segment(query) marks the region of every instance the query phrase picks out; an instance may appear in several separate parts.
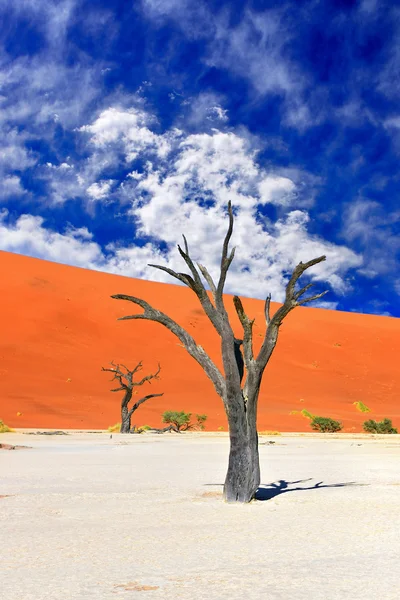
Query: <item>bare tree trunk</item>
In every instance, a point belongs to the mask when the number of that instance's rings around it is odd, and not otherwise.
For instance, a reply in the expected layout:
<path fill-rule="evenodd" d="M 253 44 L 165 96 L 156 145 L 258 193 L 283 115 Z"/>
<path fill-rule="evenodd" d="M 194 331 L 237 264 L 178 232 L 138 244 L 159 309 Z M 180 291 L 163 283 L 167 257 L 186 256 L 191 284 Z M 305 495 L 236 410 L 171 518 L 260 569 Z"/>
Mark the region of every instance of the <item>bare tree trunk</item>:
<path fill-rule="evenodd" d="M 230 447 L 228 469 L 224 486 L 224 499 L 229 503 L 238 502 L 247 503 L 253 499 L 260 484 L 260 469 L 259 460 L 256 406 L 254 402 L 245 401 L 242 392 L 234 398 L 227 399 L 227 404 L 229 408 L 228 421 L 229 425 Z"/>
<path fill-rule="evenodd" d="M 132 412 L 128 409 L 128 405 L 132 397 L 132 390 L 127 389 L 125 393 L 124 397 L 121 403 L 121 422 L 120 433 L 130 433 L 131 427 L 131 422 Z"/>

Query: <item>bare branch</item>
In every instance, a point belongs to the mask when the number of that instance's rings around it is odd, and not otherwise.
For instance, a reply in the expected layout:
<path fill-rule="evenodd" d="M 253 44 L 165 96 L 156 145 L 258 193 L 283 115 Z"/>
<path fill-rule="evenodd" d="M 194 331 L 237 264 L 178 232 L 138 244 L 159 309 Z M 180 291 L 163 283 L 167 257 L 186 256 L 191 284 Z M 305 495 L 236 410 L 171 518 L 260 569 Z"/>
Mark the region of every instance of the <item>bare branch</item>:
<path fill-rule="evenodd" d="M 309 283 L 293 295 L 294 299 L 297 300 L 309 289 L 315 285 L 314 283 Z"/>
<path fill-rule="evenodd" d="M 294 270 L 292 275 L 286 288 L 286 301 L 294 301 L 294 288 L 296 283 L 301 275 L 309 268 L 317 264 L 326 260 L 326 256 L 324 255 L 317 258 L 311 260 L 305 263 L 300 262 Z"/>
<path fill-rule="evenodd" d="M 102 367 L 102 371 L 114 373 L 114 377 L 110 381 L 118 380 L 119 383 L 121 387 L 121 389 L 125 389 L 125 390 L 129 389 L 129 387 L 125 381 L 123 381 L 127 379 L 125 374 L 119 369 L 119 365 L 115 365 L 115 368 L 106 368 Z M 110 390 L 113 391 L 120 391 L 118 390 Z M 115 364 L 112 361 L 111 364 Z"/>
<path fill-rule="evenodd" d="M 244 336 L 243 342 L 244 358 L 247 370 L 251 368 L 253 361 L 253 350 L 252 329 L 254 320 L 250 320 L 244 310 L 241 300 L 238 296 L 234 296 L 233 300 L 236 311 L 243 328 Z"/>
<path fill-rule="evenodd" d="M 189 252 L 187 240 L 184 234 L 182 234 L 182 235 L 184 242 L 185 251 L 186 255 L 189 255 Z"/>
<path fill-rule="evenodd" d="M 178 246 L 179 251 L 192 273 L 193 277 L 187 274 L 182 273 L 178 273 L 167 267 L 151 264 L 149 266 L 163 271 L 182 282 L 183 283 L 195 292 L 204 310 L 220 336 L 222 332 L 222 327 L 221 318 L 211 301 L 204 286 L 200 276 L 190 256 Z M 188 245 L 185 237 L 183 235 L 186 250 Z"/>
<path fill-rule="evenodd" d="M 149 266 L 165 272 L 169 274 L 171 276 L 177 279 L 189 287 L 194 290 L 195 286 L 195 282 L 194 281 L 189 275 L 182 273 L 178 273 L 167 267 L 161 265 L 149 264 L 147 265 Z"/>
<path fill-rule="evenodd" d="M 297 301 L 297 306 L 303 305 L 304 304 L 318 299 L 322 297 L 328 293 L 328 289 L 323 292 L 308 298 L 306 298 L 298 302 Z"/>
<path fill-rule="evenodd" d="M 213 295 L 214 301 L 216 301 L 216 287 L 214 282 L 206 267 L 198 263 L 197 264 L 197 265 L 204 278 L 208 284 Z"/>
<path fill-rule="evenodd" d="M 223 245 L 221 260 L 221 269 L 219 281 L 217 287 L 216 296 L 217 308 L 223 309 L 223 291 L 225 283 L 228 270 L 232 261 L 234 257 L 235 252 L 235 248 L 232 249 L 230 254 L 228 258 L 229 242 L 231 238 L 233 230 L 233 224 L 234 220 L 231 202 L 229 200 L 228 204 L 229 226 L 224 240 Z"/>
<path fill-rule="evenodd" d="M 156 394 L 151 394 L 147 395 L 136 402 L 130 409 L 127 416 L 131 417 L 134 411 L 136 411 L 141 404 L 152 398 L 157 397 L 163 396 L 163 393 L 160 393 Z"/>
<path fill-rule="evenodd" d="M 130 389 L 135 385 L 139 385 L 133 383 L 133 377 L 135 373 L 142 369 L 142 362 L 140 361 L 133 369 L 129 369 L 128 367 L 123 364 L 115 364 L 114 361 L 110 361 L 113 368 L 106 368 L 102 367 L 102 371 L 110 372 L 114 374 L 112 381 L 117 379 L 122 387 L 111 391 L 118 391 Z M 121 370 L 121 366 L 126 371 L 125 373 Z"/>
<path fill-rule="evenodd" d="M 221 269 L 222 269 L 227 258 L 229 243 L 233 230 L 233 214 L 231 201 L 229 201 L 228 204 L 229 226 L 223 243 L 223 247 L 221 261 Z"/>
<path fill-rule="evenodd" d="M 271 356 L 276 344 L 278 337 L 279 329 L 285 317 L 296 307 L 324 296 L 327 292 L 322 293 L 299 301 L 299 299 L 313 284 L 308 284 L 295 293 L 295 285 L 302 274 L 309 268 L 326 260 L 326 256 L 321 256 L 304 263 L 300 262 L 294 270 L 286 287 L 285 299 L 284 303 L 271 318 L 269 313 L 270 307 L 270 295 L 266 301 L 265 308 L 267 324 L 267 328 L 262 346 L 256 360 L 257 367 L 260 373 L 262 373 Z"/>
<path fill-rule="evenodd" d="M 201 279 L 195 266 L 188 252 L 188 245 L 185 236 L 183 236 L 185 247 L 185 251 L 183 251 L 181 247 L 178 245 L 178 250 L 181 256 L 184 260 L 189 268 L 192 274 L 193 278 L 197 285 L 198 285 L 203 288 L 203 285 Z"/>
<path fill-rule="evenodd" d="M 271 320 L 270 313 L 271 294 L 268 294 L 265 301 L 264 310 L 267 327 L 269 325 Z"/>
<path fill-rule="evenodd" d="M 159 375 L 161 368 L 160 364 L 158 364 L 158 369 L 155 374 L 150 374 L 144 377 L 138 382 L 133 382 L 133 385 L 134 387 L 143 385 L 147 381 L 151 383 L 151 380 L 154 379 L 159 379 Z"/>
<path fill-rule="evenodd" d="M 131 296 L 123 294 L 117 294 L 110 296 L 114 299 L 127 300 L 139 306 L 144 309 L 144 313 L 122 317 L 118 320 L 129 320 L 133 319 L 142 320 L 148 320 L 158 322 L 171 331 L 181 342 L 190 355 L 198 362 L 212 382 L 218 394 L 223 398 L 225 389 L 225 382 L 222 374 L 201 346 L 197 344 L 193 337 L 185 331 L 186 330 L 168 316 L 154 308 L 144 300 Z"/>

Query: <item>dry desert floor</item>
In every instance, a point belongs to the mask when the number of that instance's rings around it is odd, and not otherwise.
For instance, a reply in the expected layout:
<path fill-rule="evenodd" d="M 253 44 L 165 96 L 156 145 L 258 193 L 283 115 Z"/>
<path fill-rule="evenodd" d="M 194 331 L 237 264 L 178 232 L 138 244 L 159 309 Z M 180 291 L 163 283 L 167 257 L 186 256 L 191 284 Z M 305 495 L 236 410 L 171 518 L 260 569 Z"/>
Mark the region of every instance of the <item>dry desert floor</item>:
<path fill-rule="evenodd" d="M 223 504 L 221 494 L 228 456 L 227 436 L 206 434 L 122 436 L 118 434 L 92 433 L 51 436 L 15 433 L 0 435 L 0 443 L 22 444 L 32 449 L 0 450 L 0 527 L 1 535 L 0 564 L 2 597 L 17 600 L 110 600 L 115 598 L 180 599 L 366 600 L 370 599 L 397 600 L 400 596 L 400 436 L 280 436 L 259 438 L 263 485 L 257 501 L 245 506 Z"/>

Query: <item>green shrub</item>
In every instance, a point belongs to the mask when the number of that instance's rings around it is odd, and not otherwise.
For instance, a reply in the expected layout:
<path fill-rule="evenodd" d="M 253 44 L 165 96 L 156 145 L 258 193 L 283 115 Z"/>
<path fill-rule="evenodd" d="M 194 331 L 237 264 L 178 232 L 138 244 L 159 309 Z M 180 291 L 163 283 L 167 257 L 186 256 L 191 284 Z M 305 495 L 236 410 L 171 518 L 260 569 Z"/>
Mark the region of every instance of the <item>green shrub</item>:
<path fill-rule="evenodd" d="M 371 410 L 364 404 L 360 401 L 357 401 L 353 403 L 359 411 L 364 413 L 371 412 Z"/>
<path fill-rule="evenodd" d="M 392 421 L 386 417 L 383 421 L 377 422 L 371 419 L 364 422 L 363 427 L 364 431 L 369 433 L 390 434 L 396 434 L 398 433 L 397 429 L 392 426 Z"/>
<path fill-rule="evenodd" d="M 191 426 L 190 422 L 191 418 L 191 413 L 186 413 L 183 411 L 173 411 L 169 410 L 162 413 L 162 418 L 163 422 L 167 424 L 171 424 L 179 431 L 184 431 L 190 428 Z"/>
<path fill-rule="evenodd" d="M 336 432 L 342 430 L 342 424 L 338 421 L 331 418 L 324 417 L 314 416 L 310 424 L 313 430 L 321 432 Z"/>
<path fill-rule="evenodd" d="M 3 433 L 14 432 L 14 430 L 6 425 L 1 419 L 0 422 L 0 433 Z"/>
<path fill-rule="evenodd" d="M 191 429 L 197 429 L 204 430 L 205 428 L 204 423 L 207 419 L 207 415 L 203 414 L 196 414 L 196 422 L 194 425 L 191 421 L 192 413 L 186 413 L 183 411 L 174 411 L 168 410 L 163 413 L 162 418 L 164 423 L 173 425 L 176 431 L 185 431 Z"/>
<path fill-rule="evenodd" d="M 201 430 L 203 430 L 205 429 L 205 425 L 204 424 L 207 419 L 207 415 L 205 414 L 196 414 L 196 418 L 197 422 L 195 426 L 197 428 Z"/>

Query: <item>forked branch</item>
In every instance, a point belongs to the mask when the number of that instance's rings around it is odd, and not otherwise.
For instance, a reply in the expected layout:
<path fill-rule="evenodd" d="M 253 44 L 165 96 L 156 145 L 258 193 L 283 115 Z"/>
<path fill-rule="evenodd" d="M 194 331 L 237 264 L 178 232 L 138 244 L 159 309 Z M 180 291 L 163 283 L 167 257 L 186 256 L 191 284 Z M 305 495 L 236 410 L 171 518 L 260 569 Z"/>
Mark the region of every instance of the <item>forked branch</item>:
<path fill-rule="evenodd" d="M 321 293 L 301 299 L 302 296 L 312 287 L 313 283 L 308 284 L 296 292 L 295 287 L 297 282 L 303 273 L 309 268 L 326 260 L 326 256 L 321 256 L 305 263 L 301 262 L 296 266 L 286 287 L 285 300 L 283 304 L 271 318 L 270 313 L 270 305 L 271 295 L 268 296 L 265 303 L 265 312 L 267 325 L 267 329 L 261 349 L 256 360 L 257 368 L 262 372 L 271 356 L 277 341 L 278 331 L 284 319 L 296 306 L 300 306 L 323 297 L 328 292 L 327 290 Z"/>
<path fill-rule="evenodd" d="M 178 244 L 178 250 L 188 267 L 192 275 L 177 272 L 167 267 L 153 264 L 148 265 L 152 267 L 165 272 L 176 279 L 182 282 L 194 292 L 198 298 L 204 310 L 220 336 L 222 333 L 222 322 L 219 314 L 209 297 L 199 274 L 189 254 L 188 244 L 185 237 L 183 235 L 185 251 Z M 212 287 L 210 284 L 210 280 L 213 284 L 211 277 L 208 275 L 209 279 L 205 278 L 209 284 L 215 298 L 215 295 Z M 200 268 L 201 272 L 204 267 Z"/>
<path fill-rule="evenodd" d="M 154 308 L 147 302 L 139 298 L 123 294 L 118 294 L 110 296 L 114 299 L 124 300 L 129 301 L 143 308 L 143 313 L 126 316 L 119 318 L 119 320 L 147 320 L 157 322 L 161 324 L 174 334 L 181 342 L 190 355 L 200 364 L 212 382 L 218 394 L 223 397 L 225 389 L 225 382 L 221 373 L 208 355 L 201 346 L 197 344 L 193 337 L 182 327 L 166 314 Z"/>
<path fill-rule="evenodd" d="M 147 381 L 151 383 L 151 379 L 159 379 L 159 375 L 161 368 L 160 364 L 158 364 L 158 369 L 154 374 L 150 374 L 144 377 L 139 381 L 134 381 L 133 376 L 142 369 L 142 364 L 141 360 L 132 370 L 122 364 L 115 364 L 114 361 L 111 361 L 112 368 L 106 368 L 102 367 L 102 371 L 113 373 L 114 377 L 110 381 L 117 380 L 121 387 L 111 390 L 112 392 L 116 392 L 124 390 L 131 390 L 135 387 L 141 386 Z M 121 369 L 125 369 L 125 372 Z"/>

